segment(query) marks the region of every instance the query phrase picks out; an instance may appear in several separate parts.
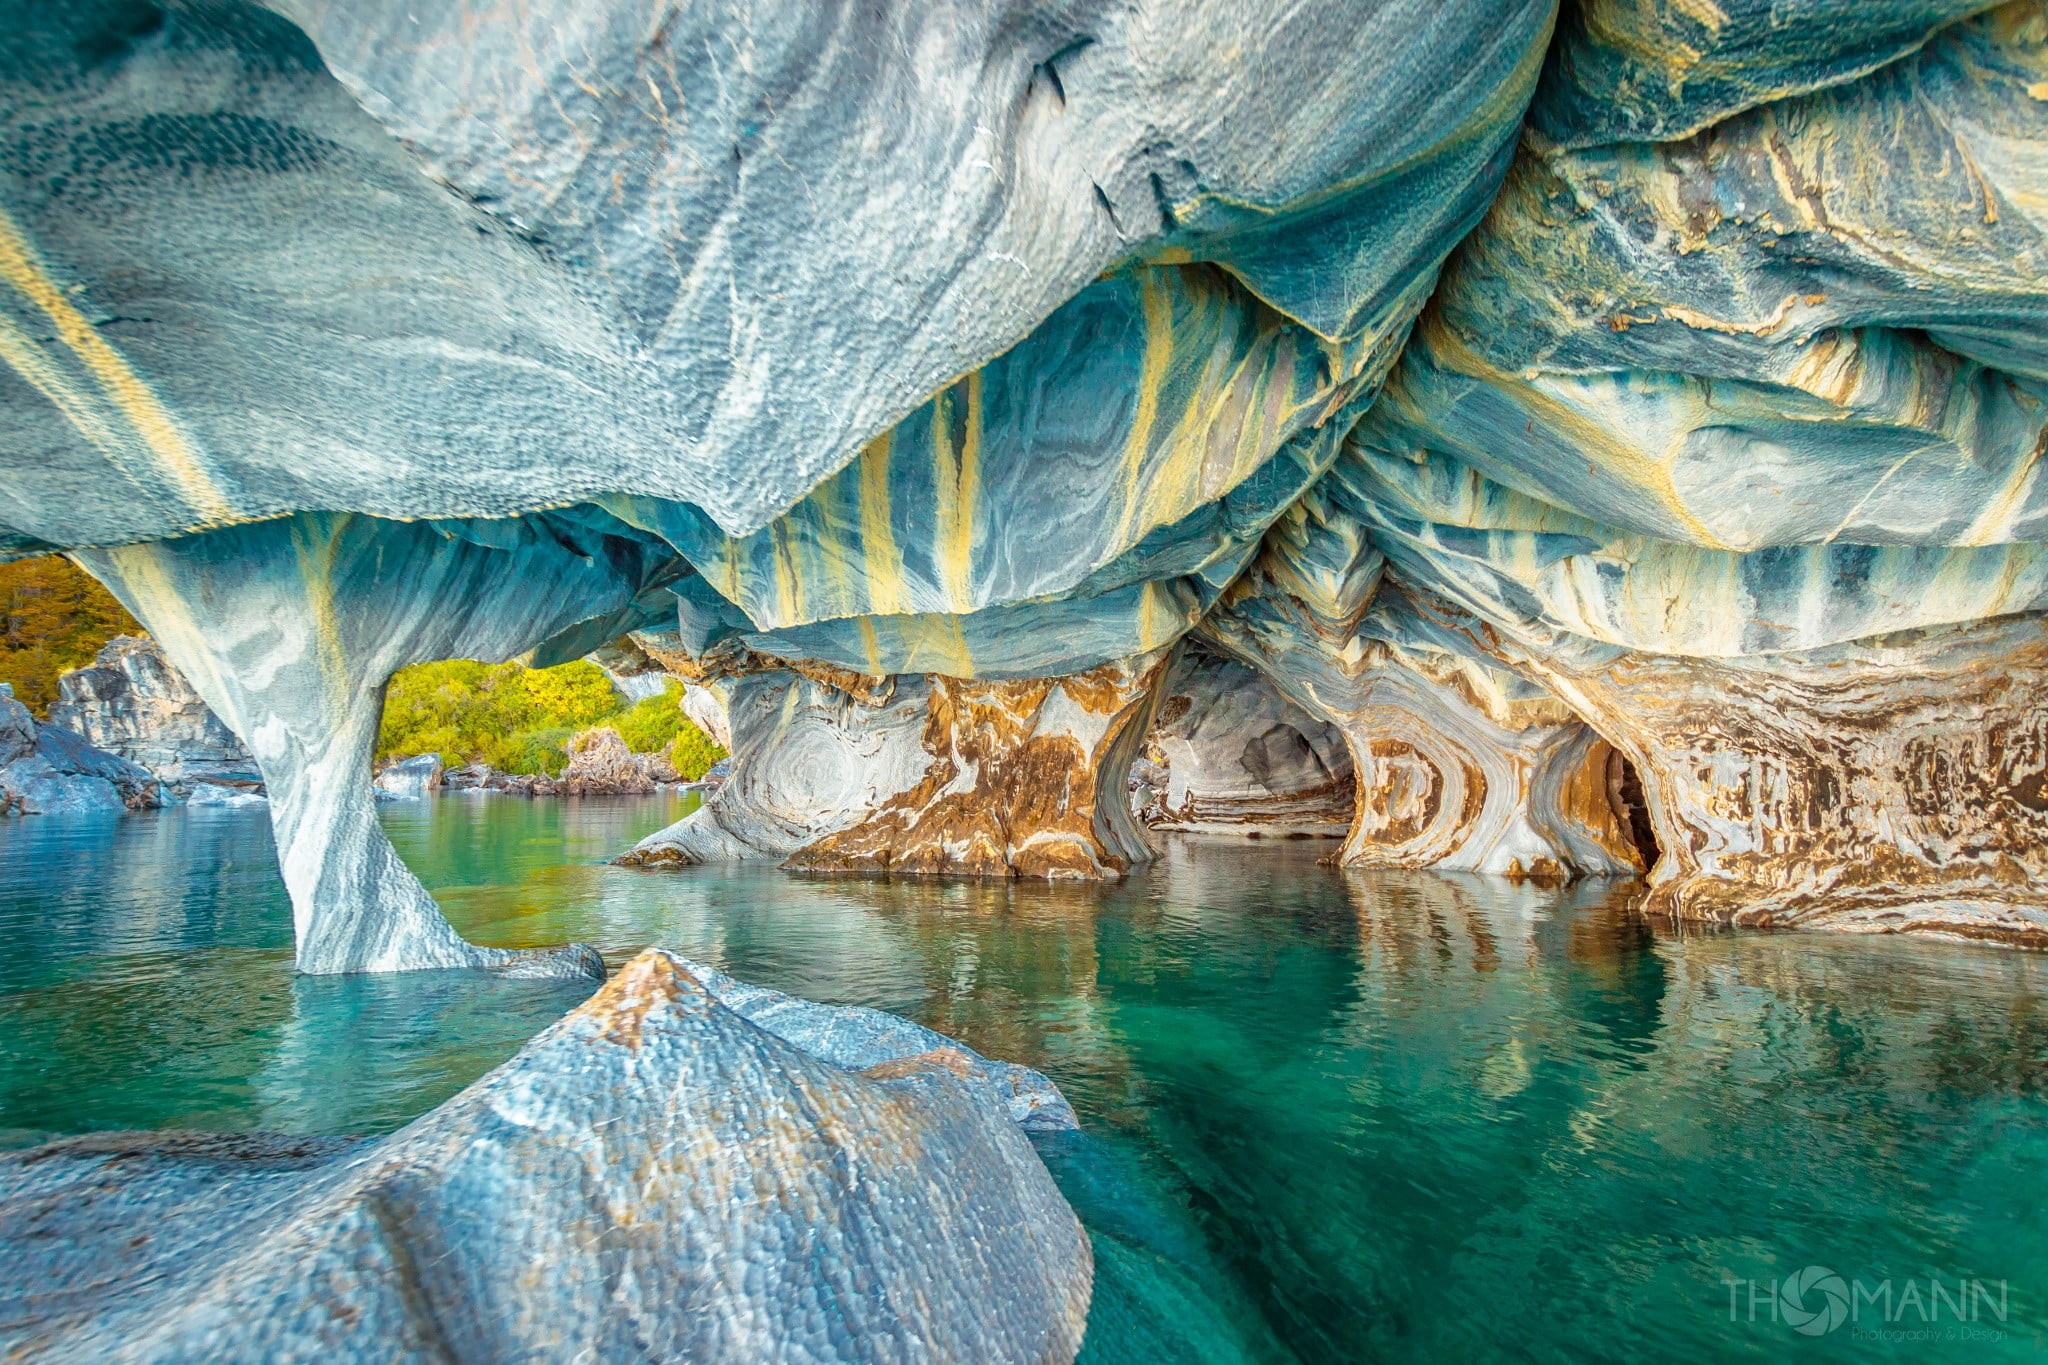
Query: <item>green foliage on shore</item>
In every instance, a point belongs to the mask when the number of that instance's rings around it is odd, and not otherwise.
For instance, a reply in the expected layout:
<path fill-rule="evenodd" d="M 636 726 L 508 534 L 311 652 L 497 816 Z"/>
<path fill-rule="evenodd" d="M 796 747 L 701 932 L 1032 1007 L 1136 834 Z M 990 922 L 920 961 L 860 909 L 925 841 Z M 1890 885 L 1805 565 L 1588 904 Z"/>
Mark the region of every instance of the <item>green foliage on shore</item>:
<path fill-rule="evenodd" d="M 713 763 L 726 756 L 726 750 L 689 720 L 681 711 L 682 685 L 669 678 L 662 696 L 644 699 L 632 706 L 614 724 L 628 748 L 637 753 L 665 751 L 671 765 L 684 780 L 694 781 L 703 777 Z"/>
<path fill-rule="evenodd" d="M 142 635 L 142 628 L 102 585 L 63 557 L 49 556 L 0 564 L 0 681 L 12 684 L 15 695 L 39 720 L 47 717 L 48 707 L 58 696 L 57 679 L 63 673 L 90 663 L 100 647 L 119 634 Z"/>
<path fill-rule="evenodd" d="M 515 663 L 486 664 L 471 660 L 450 660 L 413 666 L 395 675 L 388 686 L 377 754 L 379 761 L 434 752 L 452 767 L 481 761 L 506 773 L 559 775 L 568 762 L 567 743 L 576 734 L 595 725 L 613 725 L 636 753 L 669 749 L 672 762 L 685 777 L 696 778 L 725 752 L 686 719 L 680 711 L 681 685 L 670 679 L 665 695 L 626 705 L 602 670 L 585 659 L 538 671 Z"/>

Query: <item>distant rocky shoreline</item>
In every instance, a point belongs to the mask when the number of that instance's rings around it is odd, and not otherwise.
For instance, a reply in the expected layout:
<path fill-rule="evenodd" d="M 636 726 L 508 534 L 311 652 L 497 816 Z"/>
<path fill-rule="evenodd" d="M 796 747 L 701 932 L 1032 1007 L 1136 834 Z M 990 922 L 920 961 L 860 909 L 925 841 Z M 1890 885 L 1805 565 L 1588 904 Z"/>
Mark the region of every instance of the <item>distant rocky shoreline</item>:
<path fill-rule="evenodd" d="M 0 683 L 0 815 L 115 813 L 183 804 L 201 806 L 253 804 L 268 800 L 261 773 L 245 745 L 210 709 L 152 639 L 122 635 L 104 645 L 91 665 L 63 674 L 49 720 L 41 723 Z M 716 789 L 730 769 L 729 761 L 719 763 L 702 779 L 690 782 L 675 770 L 664 753 L 634 753 L 613 726 L 596 726 L 569 741 L 569 762 L 561 775 L 505 773 L 483 762 L 448 768 L 437 753 L 388 761 L 376 769 L 372 782 L 381 800 L 417 799 L 438 791 L 539 797 L 628 795 Z"/>

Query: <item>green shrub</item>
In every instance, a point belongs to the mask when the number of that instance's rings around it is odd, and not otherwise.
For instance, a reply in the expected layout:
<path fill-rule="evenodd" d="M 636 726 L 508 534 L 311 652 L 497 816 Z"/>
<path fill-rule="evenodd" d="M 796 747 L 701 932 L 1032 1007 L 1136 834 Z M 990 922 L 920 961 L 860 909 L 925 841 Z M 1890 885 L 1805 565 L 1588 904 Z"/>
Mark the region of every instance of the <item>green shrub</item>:
<path fill-rule="evenodd" d="M 517 775 L 534 775 L 544 773 L 550 776 L 560 776 L 568 761 L 567 743 L 578 731 L 570 726 L 522 730 L 485 741 L 479 756 L 485 762 L 502 772 Z"/>
<path fill-rule="evenodd" d="M 693 781 L 700 780 L 714 763 L 728 756 L 727 750 L 685 718 L 669 747 L 667 756 L 671 765 L 684 780 Z"/>
<path fill-rule="evenodd" d="M 681 713 L 682 684 L 670 679 L 662 695 L 626 705 L 600 667 L 583 660 L 539 671 L 512 663 L 492 665 L 470 660 L 448 660 L 402 669 L 388 685 L 377 753 L 379 761 L 436 752 L 452 767 L 481 761 L 510 774 L 559 776 L 568 762 L 566 744 L 576 733 L 599 724 L 612 724 L 634 753 L 668 751 L 672 765 L 692 781 L 726 753 Z"/>
<path fill-rule="evenodd" d="M 637 753 L 658 752 L 669 746 L 681 729 L 688 724 L 680 709 L 683 689 L 679 681 L 668 679 L 663 694 L 641 700 L 628 708 L 612 722 L 629 749 Z"/>

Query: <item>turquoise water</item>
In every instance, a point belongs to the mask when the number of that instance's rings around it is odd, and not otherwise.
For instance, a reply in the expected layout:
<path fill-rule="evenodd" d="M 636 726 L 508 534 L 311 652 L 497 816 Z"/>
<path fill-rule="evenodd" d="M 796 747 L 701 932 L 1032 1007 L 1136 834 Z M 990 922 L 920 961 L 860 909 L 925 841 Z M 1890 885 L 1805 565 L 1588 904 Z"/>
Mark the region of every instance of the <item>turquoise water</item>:
<path fill-rule="evenodd" d="M 1361 875 L 1316 866 L 1326 844 L 1173 844 L 1155 868 L 1117 889 L 804 880 L 763 867 L 636 873 L 601 860 L 682 812 L 675 799 L 551 801 L 450 797 L 384 809 L 393 840 L 467 935 L 491 945 L 595 942 L 614 963 L 649 943 L 669 946 L 752 980 L 821 1000 L 889 1008 L 1055 1077 L 1083 1115 L 1084 1135 L 1042 1149 L 1095 1236 L 1100 1266 L 1088 1357 L 1309 1360 L 2028 1357 L 2041 1353 L 2048 1314 L 2048 960 L 1986 947 L 1821 936 L 1658 932 L 1628 914 L 1626 889 L 1543 890 L 1435 874 Z M 29 818 L 0 825 L 0 1142 L 93 1128 L 173 1126 L 331 1133 L 387 1132 L 462 1087 L 579 999 L 582 988 L 451 974 L 304 980 L 289 973 L 289 916 L 262 812 L 197 809 L 87 822 Z M 1892 1300 L 1815 1337 L 1778 1319 L 1771 1286 L 1814 1265 Z M 1958 1326 L 1944 1297 L 1925 1321 L 1913 1306 L 1975 1278 L 2005 1304 Z M 1824 1305 L 1824 1282 L 1796 1306 Z"/>

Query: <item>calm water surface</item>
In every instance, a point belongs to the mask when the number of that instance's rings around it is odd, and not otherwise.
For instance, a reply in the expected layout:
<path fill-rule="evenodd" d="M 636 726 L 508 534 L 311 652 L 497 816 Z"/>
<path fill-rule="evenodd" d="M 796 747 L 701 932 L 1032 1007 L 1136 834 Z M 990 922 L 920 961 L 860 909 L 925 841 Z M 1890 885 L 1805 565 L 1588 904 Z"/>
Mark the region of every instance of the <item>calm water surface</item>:
<path fill-rule="evenodd" d="M 1594 885 L 1559 893 L 1451 876 L 1346 874 L 1314 864 L 1325 844 L 1174 844 L 1152 870 L 1117 889 L 816 881 L 755 867 L 640 873 L 602 860 L 683 811 L 676 799 L 550 801 L 448 796 L 384 809 L 393 840 L 468 937 L 504 947 L 591 941 L 614 963 L 652 943 L 816 1000 L 887 1008 L 1054 1076 L 1083 1115 L 1084 1133 L 1040 1148 L 1095 1237 L 1099 1268 L 1086 1357 L 1311 1360 L 2038 1357 L 2048 1316 L 2048 959 L 1986 948 L 1818 936 L 1657 933 L 1627 914 L 1625 892 Z M 294 978 L 288 912 L 261 808 L 162 812 L 99 822 L 45 818 L 0 822 L 0 1143 L 96 1128 L 161 1126 L 378 1134 L 405 1123 L 495 1065 L 580 998 L 584 988 L 432 972 L 380 978 Z M 1813 1264 L 1894 1295 L 1894 1322 L 1864 1304 L 1856 1321 L 1811 1338 L 1775 1319 L 1770 1285 Z M 1931 1280 L 2005 1282 L 2007 1319 L 1925 1321 L 1901 1300 Z"/>

